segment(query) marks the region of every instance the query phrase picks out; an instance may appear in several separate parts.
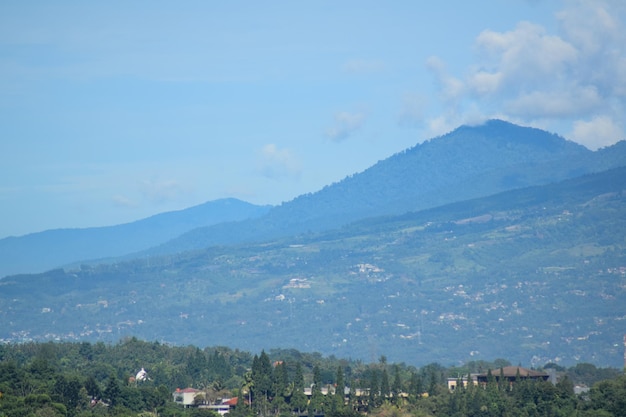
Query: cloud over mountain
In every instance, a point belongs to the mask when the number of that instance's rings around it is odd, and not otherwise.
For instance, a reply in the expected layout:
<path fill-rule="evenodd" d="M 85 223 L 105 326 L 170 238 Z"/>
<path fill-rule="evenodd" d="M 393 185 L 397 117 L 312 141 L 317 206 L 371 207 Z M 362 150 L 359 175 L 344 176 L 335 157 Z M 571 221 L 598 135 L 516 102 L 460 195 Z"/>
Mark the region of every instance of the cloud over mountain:
<path fill-rule="evenodd" d="M 274 144 L 267 144 L 259 151 L 257 170 L 265 177 L 274 179 L 287 176 L 297 176 L 300 174 L 301 170 L 300 164 L 295 156 L 289 149 L 280 149 Z"/>
<path fill-rule="evenodd" d="M 579 0 L 566 2 L 565 8 L 555 15 L 559 33 L 551 33 L 539 24 L 523 21 L 509 31 L 484 30 L 475 38 L 475 60 L 460 77 L 449 73 L 443 60 L 433 55 L 427 62 L 427 66 L 434 75 L 439 85 L 440 97 L 446 108 L 444 115 L 430 122 L 431 129 L 446 129 L 451 125 L 469 122 L 477 116 L 477 108 L 482 118 L 498 116 L 541 126 L 567 126 L 575 140 L 593 149 L 613 143 L 625 137 L 626 82 L 622 74 L 626 73 L 626 29 L 619 22 L 626 9 L 618 2 Z"/>
<path fill-rule="evenodd" d="M 332 126 L 326 130 L 326 136 L 335 141 L 340 141 L 346 139 L 359 129 L 365 123 L 365 114 L 358 112 L 351 112 L 344 111 L 334 114 L 334 122 Z"/>

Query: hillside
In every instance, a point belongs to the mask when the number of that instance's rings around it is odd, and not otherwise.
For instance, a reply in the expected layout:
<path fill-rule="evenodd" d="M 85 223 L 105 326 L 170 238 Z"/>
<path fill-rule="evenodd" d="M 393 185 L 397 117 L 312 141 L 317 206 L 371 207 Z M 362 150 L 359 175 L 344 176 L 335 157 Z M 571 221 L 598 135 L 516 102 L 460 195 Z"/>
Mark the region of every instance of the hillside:
<path fill-rule="evenodd" d="M 41 272 L 73 262 L 98 258 L 114 257 L 142 250 L 171 239 L 193 229 L 214 224 L 257 217 L 263 215 L 269 210 L 270 206 L 257 206 L 235 199 L 223 199 L 206 203 L 183 210 L 164 213 L 126 224 L 106 227 L 75 229 L 62 229 L 50 230 L 18 237 L 11 237 L 0 239 L 0 277 L 11 274 Z"/>
<path fill-rule="evenodd" d="M 233 224 L 212 226 L 191 231 L 149 252 L 154 255 L 202 248 L 210 245 L 254 242 L 297 234 L 327 230 L 364 218 L 385 215 L 396 215 L 534 185 L 541 185 L 621 166 L 626 163 L 626 141 L 594 152 L 556 135 L 537 129 L 519 126 L 499 120 L 491 120 L 480 126 L 462 126 L 450 133 L 415 146 L 379 162 L 365 171 L 348 177 L 317 192 L 300 196 L 293 200 L 271 209 L 265 216 Z"/>
<path fill-rule="evenodd" d="M 218 246 L 181 254 L 139 258 L 129 261 L 35 275 L 8 277 L 0 281 L 0 340 L 7 342 L 47 339 L 114 341 L 128 335 L 178 344 L 224 345 L 258 351 L 277 347 L 297 349 L 373 361 L 382 353 L 394 362 L 455 364 L 464 361 L 505 357 L 516 363 L 528 364 L 589 362 L 603 366 L 621 367 L 623 359 L 622 341 L 626 284 L 626 167 L 550 185 L 531 187 L 421 211 L 363 220 L 326 233 L 309 233 L 263 243 L 225 247 Z"/>
<path fill-rule="evenodd" d="M 396 215 L 528 186 L 544 184 L 625 165 L 626 157 L 626 141 L 594 152 L 561 137 L 538 129 L 523 127 L 497 120 L 491 120 L 480 126 L 462 126 L 446 135 L 432 139 L 381 161 L 363 172 L 352 175 L 315 193 L 303 195 L 276 207 L 259 207 L 233 199 L 219 200 L 178 212 L 166 213 L 125 225 L 101 228 L 52 230 L 20 237 L 0 239 L 0 276 L 19 273 L 30 273 L 107 258 L 123 257 L 127 259 L 201 249 L 209 246 L 259 242 L 298 234 L 330 230 L 360 219 L 384 215 Z"/>

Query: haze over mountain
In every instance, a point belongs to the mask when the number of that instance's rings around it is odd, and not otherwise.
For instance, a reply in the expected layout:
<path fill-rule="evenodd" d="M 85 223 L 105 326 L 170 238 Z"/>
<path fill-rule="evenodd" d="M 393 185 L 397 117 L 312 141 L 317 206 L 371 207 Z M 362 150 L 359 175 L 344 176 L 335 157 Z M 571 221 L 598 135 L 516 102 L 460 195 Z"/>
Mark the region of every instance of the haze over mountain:
<path fill-rule="evenodd" d="M 327 230 L 361 219 L 374 216 L 400 214 L 522 187 L 548 183 L 624 165 L 626 158 L 626 141 L 594 152 L 556 135 L 538 129 L 519 126 L 499 120 L 492 120 L 477 126 L 462 126 L 445 135 L 415 146 L 379 162 L 361 173 L 357 173 L 314 193 L 304 195 L 275 207 L 258 207 L 235 200 L 220 200 L 190 209 L 115 227 L 71 230 L 57 230 L 0 240 L 0 275 L 35 272 L 87 260 L 129 255 L 142 251 L 142 255 L 172 253 L 203 248 L 212 245 L 254 242 L 297 234 Z"/>
<path fill-rule="evenodd" d="M 379 162 L 363 172 L 348 177 L 317 192 L 300 196 L 293 200 L 271 209 L 265 216 L 234 224 L 220 224 L 191 231 L 148 253 L 168 253 L 201 248 L 209 245 L 250 242 L 302 233 L 326 230 L 360 219 L 374 216 L 400 214 L 473 198 L 491 195 L 502 191 L 534 185 L 546 184 L 624 165 L 626 161 L 626 141 L 594 152 L 582 146 L 558 136 L 538 129 L 519 126 L 499 120 L 492 120 L 478 126 L 463 126 L 445 135 L 415 146 Z"/>
<path fill-rule="evenodd" d="M 264 214 L 269 210 L 270 206 L 257 206 L 235 199 L 223 199 L 209 202 L 183 210 L 164 213 L 130 223 L 115 226 L 80 229 L 59 229 L 40 232 L 18 237 L 11 237 L 0 239 L 0 277 L 11 274 L 41 272 L 76 261 L 98 258 L 114 257 L 146 249 L 159 243 L 164 242 L 195 228 L 220 223 L 256 217 Z"/>

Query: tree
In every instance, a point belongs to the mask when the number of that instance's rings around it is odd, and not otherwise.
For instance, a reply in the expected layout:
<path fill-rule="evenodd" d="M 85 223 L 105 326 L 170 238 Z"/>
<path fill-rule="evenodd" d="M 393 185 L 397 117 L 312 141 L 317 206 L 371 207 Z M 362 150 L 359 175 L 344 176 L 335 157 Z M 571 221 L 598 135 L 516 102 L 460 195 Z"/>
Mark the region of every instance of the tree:
<path fill-rule="evenodd" d="M 299 414 L 306 409 L 307 403 L 307 398 L 304 392 L 304 378 L 300 362 L 297 362 L 295 370 L 295 375 L 293 383 L 293 391 L 290 403 L 292 407 L 292 410 L 296 411 Z"/>
<path fill-rule="evenodd" d="M 70 415 L 74 414 L 81 398 L 80 392 L 82 385 L 77 376 L 67 377 L 62 374 L 56 377 L 53 389 L 54 399 L 59 402 L 65 405 Z"/>
<path fill-rule="evenodd" d="M 332 412 L 340 412 L 343 410 L 345 403 L 345 384 L 343 367 L 340 364 L 337 368 L 335 391 L 332 403 Z"/>
<path fill-rule="evenodd" d="M 433 395 L 437 392 L 436 387 L 437 389 L 437 375 L 435 370 L 434 369 L 430 369 L 429 376 L 429 381 L 428 392 L 429 396 Z"/>
<path fill-rule="evenodd" d="M 189 377 L 196 383 L 203 382 L 208 382 L 205 374 L 207 367 L 207 360 L 205 355 L 203 351 L 197 348 L 192 351 L 187 360 L 186 367 L 186 372 Z"/>
<path fill-rule="evenodd" d="M 287 405 L 287 400 L 291 397 L 293 386 L 289 384 L 286 365 L 283 361 L 279 361 L 276 365 L 273 371 L 273 377 L 272 392 L 274 393 L 272 401 L 272 406 L 274 413 L 280 413 L 288 408 Z"/>
<path fill-rule="evenodd" d="M 499 371 L 498 384 L 498 388 L 499 390 L 503 390 L 507 388 L 506 381 L 504 375 L 504 371 L 502 367 L 501 367 Z"/>
<path fill-rule="evenodd" d="M 424 387 L 422 377 L 416 372 L 411 372 L 409 383 L 409 397 L 413 402 L 421 397 L 421 395 L 424 391 Z"/>
<path fill-rule="evenodd" d="M 103 394 L 104 394 L 104 398 L 112 407 L 118 404 L 121 394 L 121 390 L 120 386 L 119 381 L 115 375 L 111 375 L 109 379 Z"/>
<path fill-rule="evenodd" d="M 308 411 L 309 416 L 313 415 L 317 412 L 322 412 L 324 409 L 324 401 L 325 399 L 321 391 L 321 387 L 322 383 L 321 378 L 321 372 L 319 366 L 315 365 L 313 369 L 313 378 L 312 393 Z"/>
<path fill-rule="evenodd" d="M 597 383 L 590 389 L 589 396 L 588 408 L 596 411 L 603 410 L 616 417 L 626 417 L 626 376 L 620 376 L 619 378 L 612 380 L 605 380 Z"/>
<path fill-rule="evenodd" d="M 102 393 L 100 387 L 93 376 L 88 376 L 84 384 L 84 386 L 86 390 L 88 395 L 93 399 L 100 399 L 102 395 Z"/>
<path fill-rule="evenodd" d="M 391 389 L 392 397 L 393 395 L 392 401 L 395 405 L 399 405 L 401 397 L 402 389 L 402 382 L 400 372 L 400 368 L 397 364 L 393 366 L 394 373 L 394 377 Z"/>
<path fill-rule="evenodd" d="M 379 401 L 380 397 L 380 386 L 378 376 L 378 371 L 375 369 L 371 369 L 369 384 L 368 409 L 369 410 L 374 408 L 380 405 Z"/>
<path fill-rule="evenodd" d="M 389 398 L 390 394 L 390 386 L 388 374 L 386 368 L 383 368 L 381 375 L 380 392 L 381 401 L 385 401 Z"/>
<path fill-rule="evenodd" d="M 268 411 L 269 402 L 272 395 L 272 382 L 273 378 L 272 371 L 272 367 L 268 356 L 263 350 L 260 356 L 255 356 L 253 360 L 251 377 L 253 381 L 252 392 L 253 405 L 261 414 L 266 415 Z"/>

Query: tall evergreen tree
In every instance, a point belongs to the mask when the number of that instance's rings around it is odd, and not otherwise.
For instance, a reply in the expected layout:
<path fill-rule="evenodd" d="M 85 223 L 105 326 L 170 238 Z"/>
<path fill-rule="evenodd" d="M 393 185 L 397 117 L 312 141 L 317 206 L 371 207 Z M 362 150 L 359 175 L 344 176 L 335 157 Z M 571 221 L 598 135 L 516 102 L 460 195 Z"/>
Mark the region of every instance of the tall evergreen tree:
<path fill-rule="evenodd" d="M 275 413 L 280 413 L 288 408 L 287 402 L 291 396 L 290 383 L 289 385 L 287 370 L 285 363 L 281 361 L 276 364 L 273 370 L 273 382 L 272 391 L 273 395 L 272 400 L 272 408 Z"/>
<path fill-rule="evenodd" d="M 316 413 L 323 412 L 325 399 L 321 391 L 322 380 L 321 379 L 321 372 L 319 366 L 315 365 L 313 369 L 313 379 L 312 392 L 311 399 L 309 405 L 309 415 L 311 416 Z"/>
<path fill-rule="evenodd" d="M 307 405 L 307 398 L 304 392 L 304 378 L 301 363 L 297 362 L 295 370 L 295 374 L 293 384 L 293 391 L 290 402 L 293 411 L 295 411 L 299 414 L 306 409 Z"/>
<path fill-rule="evenodd" d="M 119 402 L 122 392 L 119 381 L 115 375 L 111 375 L 107 383 L 106 387 L 104 391 L 104 399 L 112 406 L 116 406 Z"/>
<path fill-rule="evenodd" d="M 387 401 L 390 395 L 390 386 L 388 374 L 386 368 L 384 368 L 381 373 L 380 392 L 381 401 Z"/>
<path fill-rule="evenodd" d="M 394 377 L 391 389 L 392 396 L 393 396 L 392 400 L 394 404 L 399 405 L 400 403 L 402 391 L 403 391 L 402 386 L 402 382 L 400 372 L 400 368 L 396 363 L 393 368 L 394 372 Z"/>
<path fill-rule="evenodd" d="M 273 378 L 272 367 L 268 356 L 263 350 L 261 354 L 262 355 L 253 357 L 252 374 L 253 385 L 252 390 L 253 406 L 261 415 L 267 415 L 269 408 L 269 402 L 272 395 L 272 384 Z"/>
<path fill-rule="evenodd" d="M 435 370 L 431 368 L 429 372 L 429 381 L 428 392 L 429 396 L 432 395 L 436 394 L 437 390 L 437 374 Z"/>
<path fill-rule="evenodd" d="M 409 394 L 412 401 L 419 399 L 424 391 L 424 386 L 422 377 L 416 372 L 411 372 L 411 375 L 409 383 Z"/>
<path fill-rule="evenodd" d="M 378 376 L 378 371 L 375 369 L 371 369 L 369 384 L 368 409 L 373 409 L 379 405 L 380 392 L 380 388 Z"/>
<path fill-rule="evenodd" d="M 345 404 L 345 384 L 343 367 L 340 364 L 337 368 L 335 391 L 332 404 L 332 410 L 335 412 L 339 412 L 343 411 Z"/>

